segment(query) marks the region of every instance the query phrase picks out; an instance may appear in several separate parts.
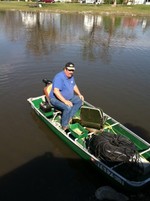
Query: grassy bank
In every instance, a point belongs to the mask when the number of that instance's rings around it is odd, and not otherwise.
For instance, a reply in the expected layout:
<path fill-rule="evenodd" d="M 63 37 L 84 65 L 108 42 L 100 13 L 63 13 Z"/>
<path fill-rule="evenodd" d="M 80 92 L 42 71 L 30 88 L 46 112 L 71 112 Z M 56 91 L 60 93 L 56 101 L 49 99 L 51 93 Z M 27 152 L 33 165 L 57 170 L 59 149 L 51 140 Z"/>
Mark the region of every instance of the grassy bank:
<path fill-rule="evenodd" d="M 80 12 L 78 13 L 84 12 L 82 13 L 86 12 L 98 14 L 106 14 L 125 15 L 129 15 L 146 16 L 150 16 L 150 5 L 129 5 L 131 6 L 123 5 L 118 5 L 115 7 L 111 5 L 96 5 L 90 4 L 70 3 L 56 3 L 50 4 L 42 3 L 42 7 L 41 8 L 36 6 L 36 3 L 32 2 L 17 2 L 11 1 L 13 2 L 4 1 L 0 1 L 0 10 L 13 10 L 32 11 L 42 11 L 61 12 Z"/>

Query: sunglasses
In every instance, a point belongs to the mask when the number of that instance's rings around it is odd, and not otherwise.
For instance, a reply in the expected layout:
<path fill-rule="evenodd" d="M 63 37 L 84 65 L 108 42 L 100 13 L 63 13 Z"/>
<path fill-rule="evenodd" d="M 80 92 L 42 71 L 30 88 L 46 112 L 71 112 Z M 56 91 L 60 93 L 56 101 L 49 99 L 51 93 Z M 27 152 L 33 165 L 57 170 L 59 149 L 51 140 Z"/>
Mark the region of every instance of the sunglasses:
<path fill-rule="evenodd" d="M 69 70 L 67 67 L 67 71 L 72 72 L 74 72 L 74 70 Z"/>

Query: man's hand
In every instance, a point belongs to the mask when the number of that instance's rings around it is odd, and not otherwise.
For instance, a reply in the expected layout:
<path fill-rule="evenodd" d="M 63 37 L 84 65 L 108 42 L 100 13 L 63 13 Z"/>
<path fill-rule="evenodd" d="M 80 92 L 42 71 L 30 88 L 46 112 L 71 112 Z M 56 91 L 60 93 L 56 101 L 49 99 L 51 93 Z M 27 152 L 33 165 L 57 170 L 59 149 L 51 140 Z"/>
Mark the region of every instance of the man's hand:
<path fill-rule="evenodd" d="M 79 95 L 79 97 L 83 102 L 84 100 L 84 96 L 83 95 Z"/>
<path fill-rule="evenodd" d="M 70 107 L 74 106 L 73 105 L 73 103 L 71 101 L 67 100 L 64 101 L 65 105 L 66 105 Z"/>

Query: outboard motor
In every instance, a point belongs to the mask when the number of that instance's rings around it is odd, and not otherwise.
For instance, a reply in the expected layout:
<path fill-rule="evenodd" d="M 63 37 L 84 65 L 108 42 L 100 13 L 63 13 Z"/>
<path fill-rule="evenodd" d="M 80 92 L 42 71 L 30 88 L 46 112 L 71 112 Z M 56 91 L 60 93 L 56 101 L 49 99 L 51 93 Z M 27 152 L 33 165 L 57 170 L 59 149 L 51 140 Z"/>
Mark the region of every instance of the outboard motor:
<path fill-rule="evenodd" d="M 44 84 L 45 82 L 45 86 L 50 85 L 48 84 L 53 84 L 51 83 L 53 82 L 47 79 L 43 79 L 44 80 L 42 80 Z"/>

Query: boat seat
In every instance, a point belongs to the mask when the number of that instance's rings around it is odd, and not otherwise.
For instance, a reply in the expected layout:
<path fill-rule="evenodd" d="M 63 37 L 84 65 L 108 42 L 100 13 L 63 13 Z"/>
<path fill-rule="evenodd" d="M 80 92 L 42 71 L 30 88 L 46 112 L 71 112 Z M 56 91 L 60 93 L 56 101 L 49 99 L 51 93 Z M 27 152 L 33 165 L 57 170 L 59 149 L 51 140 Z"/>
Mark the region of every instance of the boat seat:
<path fill-rule="evenodd" d="M 85 106 L 82 106 L 81 109 L 80 118 L 81 116 L 81 125 L 89 128 L 93 128 L 99 130 L 103 128 L 104 122 L 104 117 L 103 112 L 102 110 L 98 108 L 94 108 L 93 106 L 93 108 Z"/>
<path fill-rule="evenodd" d="M 53 106 L 50 102 L 50 100 L 49 95 L 52 89 L 52 83 L 48 84 L 48 85 L 44 87 L 43 91 L 45 96 L 45 100 L 54 110 L 54 114 L 53 119 L 54 121 L 56 117 L 62 113 L 62 112 Z"/>

